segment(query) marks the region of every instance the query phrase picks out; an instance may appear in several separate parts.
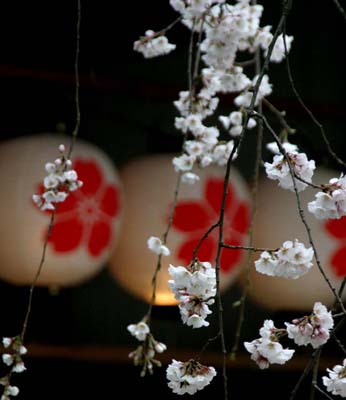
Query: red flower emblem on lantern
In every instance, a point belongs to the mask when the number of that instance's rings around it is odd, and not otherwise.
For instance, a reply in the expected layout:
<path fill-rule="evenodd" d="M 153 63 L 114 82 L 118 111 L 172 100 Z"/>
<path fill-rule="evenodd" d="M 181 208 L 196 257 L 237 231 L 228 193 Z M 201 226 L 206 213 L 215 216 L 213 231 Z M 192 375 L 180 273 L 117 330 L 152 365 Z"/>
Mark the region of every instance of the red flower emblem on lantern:
<path fill-rule="evenodd" d="M 78 178 L 83 182 L 83 186 L 79 189 L 70 193 L 66 200 L 58 205 L 55 219 L 51 234 L 48 242 L 57 253 L 66 253 L 75 250 L 81 246 L 85 246 L 90 256 L 97 257 L 107 248 L 112 239 L 112 225 L 113 219 L 119 214 L 119 197 L 118 188 L 113 184 L 109 184 L 105 182 L 102 171 L 96 161 L 92 160 L 76 159 L 72 168 L 78 173 Z"/>
<path fill-rule="evenodd" d="M 194 200 L 186 200 L 178 202 L 175 213 L 172 225 L 173 229 L 186 235 L 186 238 L 178 249 L 177 257 L 187 264 L 191 262 L 193 252 L 203 234 L 218 220 L 222 198 L 223 188 L 223 179 L 211 178 L 206 181 L 204 188 L 203 197 L 200 201 Z M 231 182 L 228 186 L 228 194 L 225 205 L 224 224 L 224 242 L 228 244 L 237 245 L 242 245 L 249 227 L 250 219 L 249 206 L 247 202 L 238 200 L 235 190 Z M 216 256 L 218 237 L 218 229 L 214 229 L 203 242 L 197 254 L 198 258 L 202 261 L 208 261 L 212 262 Z M 234 266 L 236 266 L 240 260 L 242 255 L 242 250 L 222 249 L 220 261 L 220 267 L 223 272 L 230 272 Z"/>
<path fill-rule="evenodd" d="M 337 276 L 342 277 L 346 276 L 346 217 L 341 217 L 343 218 L 332 220 L 328 220 L 325 224 L 325 228 L 329 234 L 335 238 L 339 241 L 339 246 L 336 250 L 331 256 L 329 261 Z"/>

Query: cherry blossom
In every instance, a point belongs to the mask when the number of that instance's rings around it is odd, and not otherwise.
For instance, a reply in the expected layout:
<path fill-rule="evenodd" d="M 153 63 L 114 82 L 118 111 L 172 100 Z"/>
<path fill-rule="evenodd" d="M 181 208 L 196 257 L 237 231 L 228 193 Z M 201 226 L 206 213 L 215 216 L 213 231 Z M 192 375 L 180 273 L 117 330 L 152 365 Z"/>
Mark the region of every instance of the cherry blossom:
<path fill-rule="evenodd" d="M 58 146 L 61 156 L 54 161 L 54 163 L 49 162 L 45 164 L 45 169 L 48 174 L 44 179 L 43 184 L 44 189 L 42 194 L 34 194 L 32 198 L 34 202 L 42 211 L 47 210 L 54 210 L 56 207 L 56 203 L 64 202 L 70 193 L 82 187 L 83 183 L 78 177 L 77 172 L 71 169 L 72 164 L 71 160 L 67 159 L 65 155 L 65 146 L 62 144 Z"/>
<path fill-rule="evenodd" d="M 328 368 L 327 371 L 330 376 L 323 376 L 322 379 L 323 383 L 326 387 L 328 392 L 332 392 L 333 395 L 338 395 L 342 397 L 346 397 L 346 359 L 344 359 L 342 365 L 335 365 L 332 370 Z"/>
<path fill-rule="evenodd" d="M 315 196 L 316 199 L 313 201 L 308 203 L 308 210 L 318 219 L 338 219 L 346 215 L 346 175 L 341 174 L 340 178 L 334 178 L 330 179 L 329 184 L 324 185 L 324 191 L 318 192 Z"/>
<path fill-rule="evenodd" d="M 169 382 L 168 385 L 174 393 L 182 395 L 186 393 L 191 395 L 202 389 L 209 384 L 216 374 L 215 368 L 211 367 L 205 366 L 194 360 L 190 360 L 186 362 L 177 361 L 173 359 L 171 364 L 167 367 L 166 375 Z"/>
<path fill-rule="evenodd" d="M 67 253 L 75 250 L 83 246 L 91 257 L 98 257 L 107 249 L 114 235 L 112 225 L 120 210 L 120 197 L 117 186 L 106 182 L 102 170 L 95 159 L 77 159 L 74 162 L 74 169 L 80 178 L 83 180 L 84 184 L 80 190 L 70 193 L 66 200 L 57 207 L 55 220 L 48 243 L 55 252 L 60 253 Z M 46 235 L 42 235 L 43 241 Z"/>
<path fill-rule="evenodd" d="M 162 255 L 166 256 L 170 255 L 170 251 L 168 247 L 162 244 L 162 241 L 158 237 L 152 236 L 147 240 L 147 245 L 149 250 L 158 255 L 162 254 Z"/>
<path fill-rule="evenodd" d="M 304 244 L 300 243 L 296 238 L 295 241 L 285 241 L 279 250 L 271 252 L 266 251 L 262 252 L 260 258 L 255 261 L 255 265 L 256 271 L 269 276 L 274 276 L 292 279 L 296 279 L 307 273 L 312 266 L 313 250 L 312 248 L 305 248 Z"/>
<path fill-rule="evenodd" d="M 280 187 L 294 191 L 294 186 L 290 168 L 284 155 L 275 155 L 271 164 L 267 162 L 264 164 L 267 176 L 273 180 L 278 180 Z M 298 177 L 311 184 L 312 177 L 315 169 L 315 164 L 314 160 L 308 160 L 305 153 L 300 153 L 294 151 L 286 153 L 290 163 L 292 170 L 296 175 Z M 295 184 L 298 191 L 304 190 L 308 185 L 294 177 Z"/>
<path fill-rule="evenodd" d="M 158 342 L 150 332 L 150 329 L 145 320 L 145 319 L 136 324 L 130 324 L 127 328 L 130 333 L 141 343 L 136 349 L 129 354 L 129 358 L 133 359 L 134 365 L 142 367 L 140 375 L 144 377 L 148 371 L 151 375 L 153 372 L 153 366 L 161 367 L 161 362 L 155 358 L 155 352 L 160 353 L 164 352 L 167 348 L 165 344 L 161 342 Z"/>
<path fill-rule="evenodd" d="M 179 302 L 179 308 L 183 323 L 194 328 L 199 328 L 210 324 L 205 319 L 211 312 L 208 306 L 214 303 L 214 298 L 216 294 L 216 272 L 209 262 L 202 262 L 196 261 L 187 268 L 183 266 L 174 267 L 173 264 L 169 266 L 168 271 L 172 279 L 168 281 L 170 287 L 176 298 Z"/>
<path fill-rule="evenodd" d="M 162 34 L 158 34 L 151 30 L 147 30 L 144 37 L 142 37 L 134 43 L 134 50 L 142 53 L 145 58 L 151 58 L 159 56 L 168 54 L 176 48 L 176 45 L 169 43 L 167 37 Z"/>
<path fill-rule="evenodd" d="M 272 320 L 265 320 L 263 326 L 260 330 L 260 338 L 256 339 L 251 342 L 243 342 L 246 349 L 251 355 L 251 359 L 254 360 L 260 369 L 266 369 L 272 364 L 283 364 L 292 358 L 295 350 L 288 349 L 284 349 L 279 342 L 281 336 L 285 334 L 282 330 L 276 328 Z"/>
<path fill-rule="evenodd" d="M 327 342 L 330 336 L 330 331 L 334 325 L 334 321 L 330 311 L 322 304 L 319 301 L 314 304 L 312 315 L 301 318 L 293 320 L 292 323 L 285 323 L 287 329 L 288 337 L 294 340 L 297 345 L 305 345 L 311 344 L 312 348 L 316 348 Z"/>

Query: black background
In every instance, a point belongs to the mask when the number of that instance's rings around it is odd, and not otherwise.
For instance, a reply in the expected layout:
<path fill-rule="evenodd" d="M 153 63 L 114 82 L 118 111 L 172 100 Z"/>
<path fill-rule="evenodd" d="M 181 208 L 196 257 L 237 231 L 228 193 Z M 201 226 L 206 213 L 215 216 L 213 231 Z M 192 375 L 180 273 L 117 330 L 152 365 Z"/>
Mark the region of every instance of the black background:
<path fill-rule="evenodd" d="M 177 44 L 177 50 L 168 56 L 147 61 L 132 51 L 133 41 L 147 29 L 162 29 L 177 16 L 165 1 L 112 2 L 82 1 L 80 68 L 81 138 L 94 143 L 105 151 L 119 168 L 137 155 L 179 151 L 182 137 L 173 128 L 174 107 L 171 102 L 178 97 L 178 91 L 186 89 L 187 30 L 181 26 L 169 34 L 170 41 Z M 0 117 L 0 136 L 2 141 L 20 136 L 65 129 L 67 133 L 72 131 L 75 121 L 74 88 L 74 69 L 77 1 L 22 2 L 12 1 L 1 4 L 0 9 Z M 331 0 L 315 1 L 295 2 L 288 21 L 287 32 L 295 36 L 290 57 L 296 85 L 302 96 L 324 125 L 339 156 L 346 159 L 344 132 L 345 104 L 345 23 Z M 35 294 L 33 311 L 28 330 L 28 342 L 55 345 L 136 346 L 126 331 L 126 326 L 142 317 L 146 310 L 146 305 L 130 296 L 110 277 L 106 268 L 97 277 L 78 287 L 61 290 L 58 296 L 51 296 L 47 289 L 38 289 Z M 84 361 L 50 356 L 44 358 L 28 357 L 28 371 L 18 378 L 22 392 L 20 399 L 117 398 L 123 390 L 129 396 L 171 397 L 165 382 L 164 369 L 147 380 L 140 379 L 135 368 L 125 362 Z M 317 163 L 335 165 L 326 152 L 318 131 L 294 99 L 283 64 L 271 65 L 270 76 L 275 88 L 270 101 L 287 111 L 291 125 L 298 129 L 297 142 Z M 234 399 L 257 398 L 286 399 L 300 373 L 279 370 L 261 371 L 247 368 L 230 370 L 230 388 Z M 176 327 L 179 317 L 175 309 L 157 310 L 154 315 L 153 327 L 163 341 L 172 348 L 199 349 L 214 330 L 195 333 L 184 327 Z M 19 332 L 26 304 L 27 288 L 19 288 L 0 282 L 0 299 L 2 306 L 0 334 L 10 336 Z M 284 313 L 270 313 L 250 303 L 246 313 L 245 338 L 255 337 L 264 318 L 275 317 L 278 322 L 287 320 Z M 236 316 L 230 305 L 240 295 L 235 287 L 224 295 L 226 307 L 225 325 L 227 341 L 231 340 Z M 280 16 L 280 3 L 266 0 L 262 25 L 276 25 Z M 237 163 L 245 178 L 251 174 L 252 147 L 250 139 Z M 198 397 L 222 396 L 221 372 L 213 384 L 200 393 Z M 231 99 L 224 98 L 221 106 L 227 110 L 232 106 Z M 211 348 L 217 350 L 220 344 L 216 343 Z M 304 393 L 297 398 L 307 398 Z"/>

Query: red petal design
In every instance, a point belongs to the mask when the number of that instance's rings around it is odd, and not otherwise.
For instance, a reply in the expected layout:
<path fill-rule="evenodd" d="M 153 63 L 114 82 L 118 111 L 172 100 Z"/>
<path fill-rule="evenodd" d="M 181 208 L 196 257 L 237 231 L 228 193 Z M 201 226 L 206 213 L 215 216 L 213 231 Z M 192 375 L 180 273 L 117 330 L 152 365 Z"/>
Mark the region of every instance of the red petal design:
<path fill-rule="evenodd" d="M 229 273 L 239 262 L 241 258 L 242 254 L 242 250 L 238 249 L 229 249 L 223 248 L 221 253 L 220 262 L 220 267 L 221 271 L 225 273 Z M 239 241 L 233 239 L 230 239 L 226 240 L 227 245 L 228 244 L 235 245 L 240 245 Z"/>
<path fill-rule="evenodd" d="M 118 190 L 116 186 L 108 186 L 105 191 L 101 199 L 100 204 L 100 209 L 108 215 L 110 216 L 114 216 L 118 214 L 119 210 L 119 199 Z"/>
<path fill-rule="evenodd" d="M 216 243 L 213 238 L 209 236 L 204 241 L 199 250 L 197 255 L 200 261 L 208 261 L 212 263 L 215 257 Z M 192 239 L 187 241 L 182 244 L 178 251 L 177 257 L 184 262 L 185 265 L 188 265 L 191 261 L 193 252 L 199 241 L 199 237 L 195 239 Z"/>
<path fill-rule="evenodd" d="M 205 189 L 205 196 L 208 202 L 218 216 L 219 214 L 221 205 L 223 190 L 223 183 L 224 183 L 223 179 L 210 178 L 207 182 Z M 228 194 L 226 200 L 225 209 L 228 209 L 230 205 L 234 200 L 234 192 L 233 188 L 230 183 L 228 186 Z"/>
<path fill-rule="evenodd" d="M 241 202 L 238 207 L 238 208 L 235 213 L 233 219 L 231 223 L 232 228 L 243 234 L 245 234 L 247 231 L 249 227 L 250 223 L 250 213 L 249 208 L 247 203 L 243 202 Z"/>
<path fill-rule="evenodd" d="M 206 210 L 200 203 L 193 201 L 178 202 L 177 208 L 176 206 L 173 222 L 173 227 L 183 232 L 192 232 L 197 230 L 206 229 L 209 227 L 210 222 L 215 222 L 210 220 L 209 216 Z"/>
<path fill-rule="evenodd" d="M 58 221 L 54 223 L 49 240 L 49 243 L 51 243 L 54 251 L 63 253 L 72 251 L 78 247 L 80 243 L 82 238 L 83 228 L 82 222 L 77 218 L 73 218 L 66 221 L 58 222 Z"/>
<path fill-rule="evenodd" d="M 339 219 L 329 220 L 325 223 L 325 227 L 326 231 L 330 233 L 333 236 L 337 238 L 346 238 L 346 217 L 343 217 Z"/>
<path fill-rule="evenodd" d="M 82 181 L 83 185 L 80 190 L 85 194 L 89 196 L 96 194 L 103 182 L 103 177 L 102 172 L 96 161 L 92 160 L 84 161 L 85 160 L 76 159 L 73 167 L 76 171 L 78 175 L 78 179 Z"/>
<path fill-rule="evenodd" d="M 331 259 L 331 263 L 335 272 L 337 276 L 342 277 L 346 276 L 346 247 L 341 247 L 334 253 Z"/>
<path fill-rule="evenodd" d="M 110 225 L 103 221 L 97 221 L 92 227 L 88 245 L 88 249 L 91 256 L 97 256 L 106 248 L 110 241 L 111 236 L 111 232 Z"/>
<path fill-rule="evenodd" d="M 58 203 L 57 212 L 57 214 L 60 214 L 65 212 L 74 210 L 76 207 L 78 201 L 75 192 L 70 192 L 68 196 L 64 202 Z M 77 214 L 76 212 L 75 215 Z"/>

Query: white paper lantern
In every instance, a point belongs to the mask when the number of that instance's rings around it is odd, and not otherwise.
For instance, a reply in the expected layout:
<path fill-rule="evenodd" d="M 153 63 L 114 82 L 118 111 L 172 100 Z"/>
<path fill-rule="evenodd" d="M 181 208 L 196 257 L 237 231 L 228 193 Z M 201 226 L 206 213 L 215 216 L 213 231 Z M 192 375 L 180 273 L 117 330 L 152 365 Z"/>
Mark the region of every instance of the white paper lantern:
<path fill-rule="evenodd" d="M 299 217 L 295 193 L 278 187 L 276 182 L 263 177 L 259 184 L 257 213 L 255 229 L 255 246 L 263 248 L 276 248 L 281 246 L 284 241 L 297 239 L 304 243 L 306 247 L 310 247 L 306 230 Z M 295 280 L 267 276 L 256 272 L 253 265 L 250 274 L 252 284 L 249 294 L 253 301 L 273 310 L 311 310 L 315 301 L 321 301 L 324 305 L 332 306 L 335 298 L 323 278 L 315 263 L 307 274 Z M 301 202 L 321 263 L 333 286 L 338 289 L 344 276 L 346 276 L 346 219 L 324 221 L 316 219 L 307 209 L 307 203 L 314 200 L 316 191 L 310 187 L 300 193 Z M 327 183 L 331 177 L 338 177 L 340 173 L 318 167 L 313 179 L 318 184 Z M 260 253 L 255 253 L 254 260 L 260 257 Z"/>
<path fill-rule="evenodd" d="M 110 159 L 103 152 L 93 145 L 77 140 L 72 156 L 73 168 L 77 171 L 79 179 L 83 180 L 83 187 L 70 194 L 64 203 L 59 203 L 54 224 L 47 248 L 46 258 L 38 284 L 44 286 L 49 285 L 65 286 L 77 284 L 95 275 L 106 262 L 118 239 L 122 208 L 122 190 L 117 173 Z M 61 142 L 69 146 L 70 138 L 62 135 L 50 135 L 46 134 L 20 138 L 0 143 L 0 154 L 1 203 L 0 212 L 0 278 L 14 284 L 31 284 L 40 260 L 51 213 L 39 210 L 32 201 L 32 194 L 39 192 L 45 174 L 45 163 L 52 162 L 59 156 L 58 147 Z"/>
<path fill-rule="evenodd" d="M 126 200 L 124 222 L 119 244 L 110 262 L 110 268 L 116 279 L 133 294 L 146 301 L 150 300 L 152 291 L 151 281 L 156 265 L 157 257 L 147 249 L 147 240 L 151 235 L 161 237 L 166 228 L 172 204 L 177 175 L 172 165 L 172 155 L 157 155 L 130 162 L 121 172 Z M 158 277 L 156 304 L 161 305 L 175 304 L 174 298 L 168 287 L 167 282 L 170 278 L 167 269 L 169 264 L 187 266 L 191 261 L 192 253 L 200 238 L 218 219 L 223 188 L 224 168 L 215 167 L 198 170 L 200 181 L 192 185 L 182 183 L 174 219 L 168 238 L 168 245 L 171 251 L 171 256 L 162 258 L 163 267 Z M 232 167 L 228 198 L 225 212 L 224 241 L 230 244 L 245 245 L 249 221 L 250 207 L 248 189 L 240 175 Z M 237 275 L 243 260 L 243 251 L 223 249 L 221 257 L 221 289 L 228 287 Z M 197 255 L 200 261 L 209 261 L 214 265 L 219 231 L 215 229 L 205 241 Z"/>

